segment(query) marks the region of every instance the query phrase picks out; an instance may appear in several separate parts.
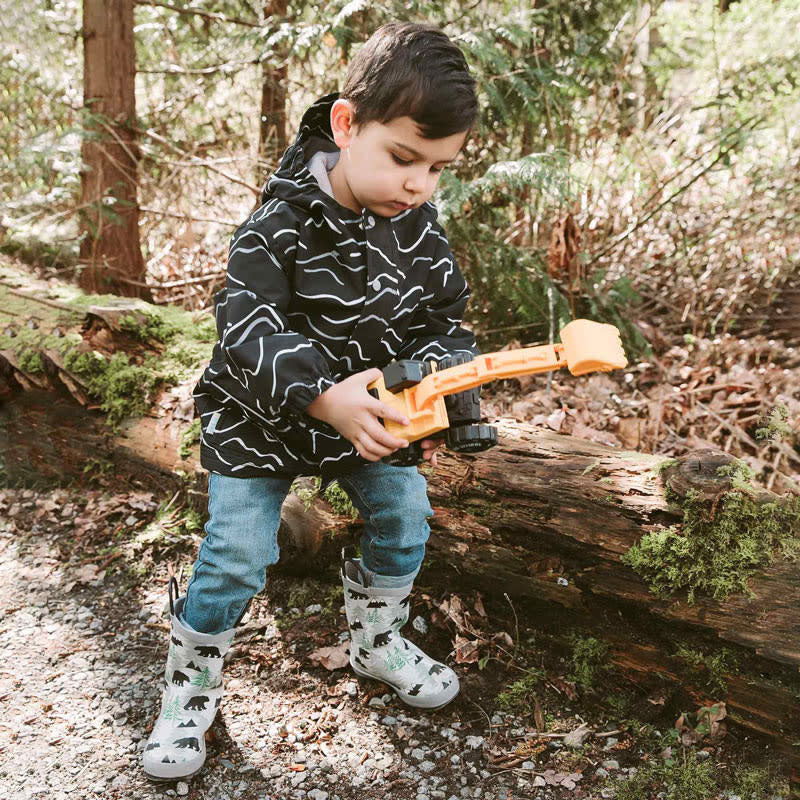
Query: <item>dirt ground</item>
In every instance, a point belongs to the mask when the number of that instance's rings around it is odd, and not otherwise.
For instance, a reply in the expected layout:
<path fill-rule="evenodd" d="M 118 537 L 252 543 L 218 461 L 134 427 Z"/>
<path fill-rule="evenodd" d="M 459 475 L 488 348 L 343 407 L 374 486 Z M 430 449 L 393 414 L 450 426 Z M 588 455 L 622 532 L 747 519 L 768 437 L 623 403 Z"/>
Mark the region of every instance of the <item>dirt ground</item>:
<path fill-rule="evenodd" d="M 672 734 L 677 708 L 627 691 L 623 677 L 599 670 L 595 687 L 584 686 L 574 680 L 575 659 L 549 649 L 541 626 L 524 609 L 484 600 L 487 626 L 504 634 L 488 661 L 455 665 L 462 683 L 461 695 L 446 708 L 430 714 L 406 708 L 379 683 L 359 680 L 346 668 L 327 668 L 312 657 L 317 648 L 342 644 L 348 633 L 334 564 L 328 573 L 303 579 L 275 572 L 245 618 L 226 668 L 226 697 L 208 738 L 208 761 L 199 776 L 182 783 L 150 784 L 140 769 L 140 754 L 157 712 L 167 642 L 166 587 L 171 571 L 185 584 L 203 530 L 186 513 L 163 514 L 164 499 L 139 492 L 79 487 L 0 490 L 0 599 L 3 658 L 0 670 L 0 798 L 151 798 L 176 795 L 198 798 L 257 800 L 282 797 L 324 799 L 443 798 L 612 798 L 619 779 L 629 779 L 678 748 Z M 771 755 L 768 747 L 730 728 L 718 742 L 700 741 L 691 750 L 693 758 L 711 765 L 721 797 L 735 797 L 733 776 L 741 765 L 763 768 L 761 798 L 790 797 L 786 764 Z M 450 592 L 427 585 L 422 569 L 405 634 L 440 659 L 451 655 L 453 634 L 434 609 Z M 640 797 L 671 797 L 657 783 Z"/>

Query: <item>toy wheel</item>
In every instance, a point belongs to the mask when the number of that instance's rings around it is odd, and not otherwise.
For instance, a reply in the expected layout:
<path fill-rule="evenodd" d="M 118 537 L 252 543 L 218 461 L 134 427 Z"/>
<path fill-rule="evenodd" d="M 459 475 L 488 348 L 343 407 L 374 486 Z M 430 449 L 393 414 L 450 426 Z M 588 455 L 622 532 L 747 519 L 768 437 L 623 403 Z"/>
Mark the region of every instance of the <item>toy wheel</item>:
<path fill-rule="evenodd" d="M 471 453 L 483 451 L 496 445 L 498 440 L 496 430 L 493 426 L 485 425 L 465 425 L 448 429 L 446 435 L 446 443 L 449 449 L 459 452 Z"/>
<path fill-rule="evenodd" d="M 395 466 L 414 466 L 423 461 L 422 450 L 421 444 L 417 441 L 411 443 L 408 447 L 398 450 L 382 459 L 383 462 Z"/>

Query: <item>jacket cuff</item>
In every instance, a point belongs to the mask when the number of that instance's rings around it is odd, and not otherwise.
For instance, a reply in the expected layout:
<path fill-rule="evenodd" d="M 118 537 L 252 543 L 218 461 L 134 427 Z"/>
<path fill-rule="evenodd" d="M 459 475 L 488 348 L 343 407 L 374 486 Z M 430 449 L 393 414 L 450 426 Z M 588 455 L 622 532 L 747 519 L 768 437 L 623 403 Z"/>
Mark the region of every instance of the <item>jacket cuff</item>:
<path fill-rule="evenodd" d="M 320 378 L 316 384 L 309 385 L 305 384 L 294 387 L 287 395 L 287 408 L 284 415 L 287 419 L 292 420 L 302 419 L 306 421 L 313 420 L 315 425 L 324 425 L 323 421 L 307 415 L 307 409 L 311 402 L 328 389 L 335 385 L 335 381 L 328 378 Z"/>

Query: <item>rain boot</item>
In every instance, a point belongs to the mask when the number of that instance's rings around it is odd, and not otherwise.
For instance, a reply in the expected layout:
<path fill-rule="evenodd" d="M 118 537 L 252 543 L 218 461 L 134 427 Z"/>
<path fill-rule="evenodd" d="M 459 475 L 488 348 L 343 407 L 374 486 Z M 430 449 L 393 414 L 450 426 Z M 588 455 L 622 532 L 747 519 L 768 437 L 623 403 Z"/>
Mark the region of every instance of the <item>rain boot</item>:
<path fill-rule="evenodd" d="M 430 657 L 399 633 L 409 616 L 409 597 L 414 581 L 400 588 L 375 587 L 352 545 L 342 549 L 341 577 L 344 589 L 345 608 L 351 637 L 350 664 L 356 674 L 380 681 L 390 686 L 402 701 L 412 707 L 431 710 L 441 708 L 452 700 L 459 692 L 459 680 L 452 669 Z"/>
<path fill-rule="evenodd" d="M 143 767 L 148 778 L 157 782 L 189 778 L 201 769 L 206 759 L 205 733 L 211 725 L 223 695 L 223 661 L 234 637 L 234 629 L 211 635 L 196 632 L 179 620 L 185 601 L 185 595 L 173 600 L 173 589 L 176 596 L 179 588 L 173 577 L 168 585 L 171 616 L 170 646 L 165 671 L 165 680 L 160 713 L 143 753 Z"/>

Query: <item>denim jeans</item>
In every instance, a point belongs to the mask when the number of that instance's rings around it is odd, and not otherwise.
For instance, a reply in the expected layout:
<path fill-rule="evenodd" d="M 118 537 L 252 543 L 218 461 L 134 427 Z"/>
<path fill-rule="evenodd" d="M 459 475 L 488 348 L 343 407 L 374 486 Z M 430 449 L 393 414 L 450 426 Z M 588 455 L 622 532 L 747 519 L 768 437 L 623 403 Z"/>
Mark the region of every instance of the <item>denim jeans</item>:
<path fill-rule="evenodd" d="M 238 622 L 251 598 L 265 587 L 267 566 L 277 563 L 279 556 L 277 537 L 282 505 L 293 480 L 282 478 L 235 478 L 212 472 L 209 479 L 209 518 L 188 587 L 181 622 L 198 632 L 212 634 L 230 629 Z M 434 516 L 427 495 L 425 479 L 415 467 L 398 467 L 375 462 L 338 478 L 339 485 L 345 490 L 365 521 L 361 542 L 362 564 L 371 576 L 374 586 L 387 587 L 405 586 L 412 582 L 420 569 L 430 531 L 427 519 Z"/>

